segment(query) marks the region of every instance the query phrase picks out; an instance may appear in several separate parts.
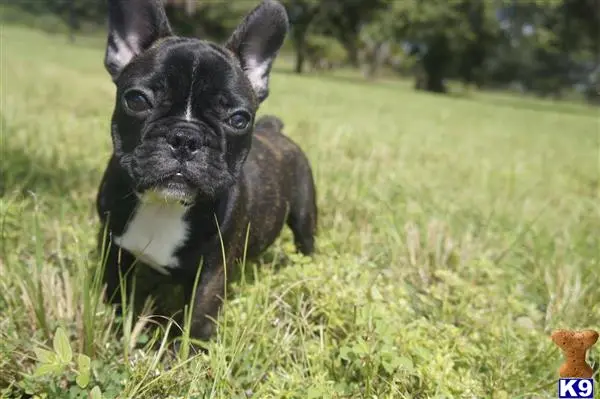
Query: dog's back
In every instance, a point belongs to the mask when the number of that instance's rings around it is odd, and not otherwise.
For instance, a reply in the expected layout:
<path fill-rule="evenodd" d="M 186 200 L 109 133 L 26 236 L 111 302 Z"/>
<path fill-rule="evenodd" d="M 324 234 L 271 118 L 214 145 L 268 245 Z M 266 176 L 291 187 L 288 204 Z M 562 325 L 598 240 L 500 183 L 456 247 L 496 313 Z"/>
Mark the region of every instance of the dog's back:
<path fill-rule="evenodd" d="M 260 188 L 260 195 L 250 193 L 250 203 L 253 209 L 249 214 L 258 215 L 266 215 L 272 222 L 272 236 L 263 230 L 268 237 L 256 238 L 265 243 L 275 239 L 284 223 L 288 224 L 294 235 L 295 243 L 299 251 L 305 254 L 311 254 L 314 249 L 314 237 L 316 233 L 317 219 L 316 192 L 311 168 L 307 158 L 301 149 L 296 143 L 283 133 L 284 124 L 278 117 L 268 115 L 260 118 L 255 124 L 254 135 L 251 149 L 244 167 L 244 174 L 246 179 L 254 180 L 259 184 L 252 184 L 248 186 Z M 287 209 L 287 214 L 273 211 L 280 208 L 273 205 L 285 202 L 280 209 Z"/>

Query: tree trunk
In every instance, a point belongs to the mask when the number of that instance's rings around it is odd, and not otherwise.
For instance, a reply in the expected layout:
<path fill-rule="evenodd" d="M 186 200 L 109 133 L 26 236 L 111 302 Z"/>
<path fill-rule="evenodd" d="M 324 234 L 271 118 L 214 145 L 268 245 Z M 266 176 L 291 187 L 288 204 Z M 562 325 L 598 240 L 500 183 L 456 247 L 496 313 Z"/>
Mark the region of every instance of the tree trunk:
<path fill-rule="evenodd" d="M 75 1 L 77 0 L 70 0 L 68 4 L 69 10 L 69 41 L 72 43 L 76 42 L 75 41 L 75 32 L 77 28 L 77 19 L 75 7 Z"/>
<path fill-rule="evenodd" d="M 296 48 L 298 49 L 297 50 L 295 68 L 295 73 L 299 74 L 303 73 L 303 68 L 305 60 L 305 51 L 302 45 Z"/>
<path fill-rule="evenodd" d="M 421 62 L 424 75 L 423 80 L 417 83 L 417 88 L 428 91 L 438 93 L 446 93 L 447 89 L 444 83 L 444 79 L 446 75 L 448 64 L 452 55 L 449 48 L 447 38 L 444 36 L 438 36 L 432 40 L 428 47 L 426 54 L 423 57 Z"/>
<path fill-rule="evenodd" d="M 447 89 L 443 81 L 443 76 L 435 71 L 431 71 L 427 73 L 425 90 L 436 93 L 446 93 Z"/>
<path fill-rule="evenodd" d="M 307 29 L 301 29 L 296 31 L 293 37 L 294 39 L 294 43 L 296 51 L 295 73 L 300 74 L 303 72 L 304 65 L 306 56 L 306 37 Z"/>
<path fill-rule="evenodd" d="M 373 47 L 367 50 L 367 57 L 366 61 L 367 65 L 366 72 L 366 79 L 375 79 L 385 61 L 389 57 L 390 49 L 390 42 L 388 41 L 374 43 Z"/>
<path fill-rule="evenodd" d="M 348 59 L 350 63 L 351 66 L 355 68 L 360 68 L 359 54 L 357 42 L 356 37 L 350 37 L 346 42 L 346 43 L 345 47 L 348 53 Z"/>

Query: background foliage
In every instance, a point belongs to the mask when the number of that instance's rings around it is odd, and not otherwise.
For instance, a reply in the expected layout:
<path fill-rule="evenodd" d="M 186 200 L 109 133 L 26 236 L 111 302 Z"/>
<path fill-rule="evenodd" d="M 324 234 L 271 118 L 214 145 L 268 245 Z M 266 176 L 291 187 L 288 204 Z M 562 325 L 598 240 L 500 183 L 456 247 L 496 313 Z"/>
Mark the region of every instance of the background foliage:
<path fill-rule="evenodd" d="M 600 102 L 600 3 L 596 0 L 554 0 L 540 1 L 491 0 L 284 0 L 293 26 L 288 45 L 295 58 L 294 70 L 298 73 L 305 72 L 307 63 L 311 70 L 331 69 L 343 67 L 361 68 L 367 80 L 384 74 L 395 73 L 414 76 L 416 89 L 446 93 L 448 80 L 457 80 L 469 85 L 491 89 L 509 89 L 557 98 L 578 94 L 594 104 Z M 224 40 L 242 15 L 257 4 L 252 0 L 165 0 L 174 27 L 181 34 Z M 72 38 L 74 32 L 93 25 L 102 26 L 105 16 L 105 2 L 96 0 L 23 0 L 16 3 L 2 0 L 27 13 L 47 19 L 53 15 L 68 26 Z"/>

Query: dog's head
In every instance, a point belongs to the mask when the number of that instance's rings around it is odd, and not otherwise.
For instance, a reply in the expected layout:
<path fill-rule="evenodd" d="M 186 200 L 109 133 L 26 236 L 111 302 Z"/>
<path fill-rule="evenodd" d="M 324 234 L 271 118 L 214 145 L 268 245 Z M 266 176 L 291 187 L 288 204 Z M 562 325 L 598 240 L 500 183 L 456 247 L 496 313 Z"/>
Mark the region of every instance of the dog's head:
<path fill-rule="evenodd" d="M 114 152 L 120 163 L 130 176 L 139 195 L 150 190 L 164 199 L 191 203 L 197 195 L 212 199 L 233 184 L 245 160 L 250 148 L 255 114 L 259 105 L 268 95 L 269 74 L 274 60 L 284 40 L 288 27 L 287 15 L 284 7 L 274 0 L 265 0 L 246 16 L 223 46 L 198 39 L 177 37 L 173 33 L 160 0 L 109 0 L 109 33 L 104 63 L 118 89 L 111 127 Z"/>

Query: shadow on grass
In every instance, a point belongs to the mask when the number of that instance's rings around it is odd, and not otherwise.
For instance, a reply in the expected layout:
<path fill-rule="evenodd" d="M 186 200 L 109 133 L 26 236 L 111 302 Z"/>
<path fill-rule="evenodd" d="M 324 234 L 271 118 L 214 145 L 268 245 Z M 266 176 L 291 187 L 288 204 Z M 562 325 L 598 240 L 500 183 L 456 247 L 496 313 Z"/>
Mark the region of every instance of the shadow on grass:
<path fill-rule="evenodd" d="M 32 193 L 46 197 L 52 197 L 60 199 L 65 198 L 66 194 L 75 190 L 89 190 L 89 186 L 96 186 L 100 181 L 99 170 L 91 169 L 84 163 L 79 163 L 80 159 L 73 159 L 66 162 L 54 159 L 52 152 L 47 156 L 39 156 L 39 148 L 33 147 L 33 151 L 29 151 L 20 143 L 12 143 L 12 137 L 18 134 L 17 129 L 9 124 L 4 115 L 0 114 L 0 198 L 10 195 L 23 196 L 28 196 Z"/>
<path fill-rule="evenodd" d="M 48 158 L 36 158 L 27 153 L 25 149 L 13 146 L 2 148 L 2 178 L 0 182 L 0 197 L 11 195 L 21 195 L 26 196 L 34 193 L 38 195 L 60 197 L 71 191 L 81 188 L 83 175 L 93 176 L 96 171 L 86 171 L 78 170 L 74 165 L 72 170 L 68 165 L 59 166 Z"/>

